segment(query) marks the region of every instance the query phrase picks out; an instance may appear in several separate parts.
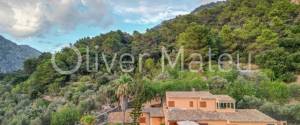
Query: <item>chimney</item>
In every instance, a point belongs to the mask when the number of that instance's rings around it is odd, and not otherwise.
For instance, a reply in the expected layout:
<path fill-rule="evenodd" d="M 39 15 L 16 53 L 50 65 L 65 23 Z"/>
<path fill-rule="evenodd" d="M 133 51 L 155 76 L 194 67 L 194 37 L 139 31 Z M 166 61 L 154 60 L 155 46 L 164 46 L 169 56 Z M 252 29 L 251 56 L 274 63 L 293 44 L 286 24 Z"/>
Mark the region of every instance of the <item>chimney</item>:
<path fill-rule="evenodd" d="M 195 88 L 192 88 L 192 92 L 195 92 Z"/>

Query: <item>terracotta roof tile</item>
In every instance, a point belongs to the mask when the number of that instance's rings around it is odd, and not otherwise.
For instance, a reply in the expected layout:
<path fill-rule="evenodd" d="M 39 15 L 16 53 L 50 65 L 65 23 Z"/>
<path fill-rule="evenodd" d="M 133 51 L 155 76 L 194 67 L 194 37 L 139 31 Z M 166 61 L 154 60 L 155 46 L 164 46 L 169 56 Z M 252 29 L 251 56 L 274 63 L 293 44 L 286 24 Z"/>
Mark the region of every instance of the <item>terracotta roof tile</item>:
<path fill-rule="evenodd" d="M 215 98 L 220 101 L 235 101 L 233 98 L 227 95 L 214 95 Z"/>
<path fill-rule="evenodd" d="M 266 115 L 257 110 L 253 109 L 244 109 L 236 110 L 236 112 L 209 112 L 198 110 L 184 110 L 176 109 L 172 109 L 167 111 L 167 116 L 169 120 L 174 121 L 186 121 L 186 120 L 190 121 L 209 120 L 225 120 L 241 122 L 277 122 L 277 121 Z"/>
<path fill-rule="evenodd" d="M 166 92 L 166 97 L 188 98 L 197 98 L 212 99 L 216 99 L 220 101 L 236 101 L 233 98 L 227 95 L 214 95 L 207 91 L 173 91 L 171 92 Z"/>
<path fill-rule="evenodd" d="M 108 122 L 111 123 L 122 123 L 123 121 L 123 112 L 111 112 L 110 114 L 109 112 L 108 118 Z M 150 117 L 164 117 L 164 114 L 162 108 L 145 108 L 141 111 L 143 112 L 151 114 L 150 115 Z M 128 123 L 132 122 L 132 120 L 130 114 L 131 113 L 133 109 L 127 109 L 125 115 L 125 122 Z"/>
<path fill-rule="evenodd" d="M 208 97 L 213 96 L 212 94 L 207 91 L 191 91 L 193 92 L 189 91 L 174 91 L 170 92 L 166 92 L 166 97 Z"/>
<path fill-rule="evenodd" d="M 144 108 L 143 111 L 144 112 L 150 113 L 150 117 L 164 117 L 164 114 L 162 108 Z"/>
<path fill-rule="evenodd" d="M 111 123 L 122 123 L 123 121 L 123 112 L 111 112 L 110 114 L 109 112 L 108 118 L 108 122 Z M 125 115 L 125 122 L 127 123 L 131 123 L 132 121 L 132 120 L 130 116 L 130 112 L 126 112 Z"/>

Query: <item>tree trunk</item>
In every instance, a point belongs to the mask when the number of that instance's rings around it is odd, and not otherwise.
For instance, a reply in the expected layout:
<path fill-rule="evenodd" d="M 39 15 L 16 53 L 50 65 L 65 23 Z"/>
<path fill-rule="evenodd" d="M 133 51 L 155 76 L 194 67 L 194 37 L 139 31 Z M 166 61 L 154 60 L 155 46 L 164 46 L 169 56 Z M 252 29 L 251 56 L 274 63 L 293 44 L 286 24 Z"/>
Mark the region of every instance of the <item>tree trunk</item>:
<path fill-rule="evenodd" d="M 125 116 L 126 118 L 126 111 L 128 103 L 128 98 L 125 96 L 121 96 L 120 100 L 121 104 L 119 105 L 121 105 L 121 109 L 123 113 L 123 125 L 125 124 L 126 120 Z"/>

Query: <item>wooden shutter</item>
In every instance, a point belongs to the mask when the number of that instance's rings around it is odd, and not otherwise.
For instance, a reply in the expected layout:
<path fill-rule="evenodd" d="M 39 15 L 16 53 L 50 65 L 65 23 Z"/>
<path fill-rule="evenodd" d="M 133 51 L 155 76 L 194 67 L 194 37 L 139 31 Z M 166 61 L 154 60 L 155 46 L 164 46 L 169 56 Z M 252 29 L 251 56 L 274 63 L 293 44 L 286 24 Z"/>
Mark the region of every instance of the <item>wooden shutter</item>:
<path fill-rule="evenodd" d="M 177 125 L 177 122 L 169 122 L 169 125 Z"/>
<path fill-rule="evenodd" d="M 207 105 L 205 101 L 201 102 L 200 103 L 200 107 L 207 107 Z"/>
<path fill-rule="evenodd" d="M 189 104 L 190 107 L 193 107 L 193 101 L 190 101 Z"/>
<path fill-rule="evenodd" d="M 141 117 L 139 120 L 139 123 L 146 123 L 146 118 L 145 117 Z"/>
<path fill-rule="evenodd" d="M 173 101 L 169 101 L 168 104 L 169 107 L 175 107 L 175 102 Z"/>
<path fill-rule="evenodd" d="M 208 123 L 200 123 L 200 125 L 208 125 Z"/>

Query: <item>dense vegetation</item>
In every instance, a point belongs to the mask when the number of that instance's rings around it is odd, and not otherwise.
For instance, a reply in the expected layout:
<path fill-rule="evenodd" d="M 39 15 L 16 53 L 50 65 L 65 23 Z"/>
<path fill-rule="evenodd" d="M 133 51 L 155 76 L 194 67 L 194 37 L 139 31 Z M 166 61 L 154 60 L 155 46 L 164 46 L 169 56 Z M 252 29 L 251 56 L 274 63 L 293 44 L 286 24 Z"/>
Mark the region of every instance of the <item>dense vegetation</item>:
<path fill-rule="evenodd" d="M 216 94 L 228 94 L 237 100 L 239 108 L 256 108 L 279 120 L 286 120 L 290 123 L 300 124 L 300 85 L 295 83 L 295 76 L 300 72 L 300 7 L 285 0 L 231 0 L 201 8 L 188 15 L 179 16 L 143 33 L 135 32 L 131 35 L 120 31 L 114 31 L 91 38 L 83 38 L 74 44 L 79 50 L 82 55 L 89 54 L 90 58 L 83 57 L 83 63 L 77 72 L 71 75 L 63 75 L 54 70 L 52 66 L 50 53 L 43 53 L 39 58 L 27 60 L 22 71 L 10 74 L 0 74 L 1 81 L 0 86 L 0 123 L 7 125 L 47 125 L 62 125 L 78 123 L 87 124 L 92 124 L 96 122 L 96 115 L 101 111 L 109 107 L 120 105 L 120 110 L 124 110 L 127 106 L 127 102 L 132 101 L 135 112 L 131 116 L 136 118 L 139 114 L 141 104 L 153 98 L 162 98 L 167 90 L 208 90 Z M 211 70 L 204 68 L 202 72 L 196 73 L 185 71 L 179 71 L 178 67 L 173 69 L 168 67 L 166 72 L 161 72 L 160 62 L 161 54 L 160 46 L 164 46 L 170 53 L 171 57 L 176 57 L 176 51 L 183 44 L 186 50 L 186 54 L 196 53 L 206 54 L 210 48 L 214 54 L 212 58 L 215 65 L 219 55 L 226 52 L 233 55 L 235 61 L 236 55 L 240 54 L 240 62 L 246 63 L 248 59 L 248 53 L 252 53 L 254 63 L 259 66 L 260 70 L 254 73 L 242 73 L 232 66 L 228 66 L 231 70 L 226 72 L 215 69 Z M 136 68 L 132 73 L 124 73 L 120 71 L 120 65 L 116 62 L 111 70 L 107 70 L 104 60 L 100 57 L 96 60 L 95 55 L 105 54 L 108 62 L 113 62 L 114 54 L 131 53 L 136 57 L 143 53 L 149 53 L 149 57 L 144 60 L 142 73 Z M 71 69 L 75 67 L 77 60 L 76 54 L 69 48 L 64 48 L 56 56 L 56 62 L 59 67 L 65 69 Z M 195 59 L 185 58 L 185 68 L 190 61 Z M 208 61 L 209 57 L 204 56 L 203 61 Z M 98 60 L 99 70 L 94 64 Z M 204 63 L 206 68 L 209 63 Z M 88 59 L 90 63 L 86 64 Z"/>

